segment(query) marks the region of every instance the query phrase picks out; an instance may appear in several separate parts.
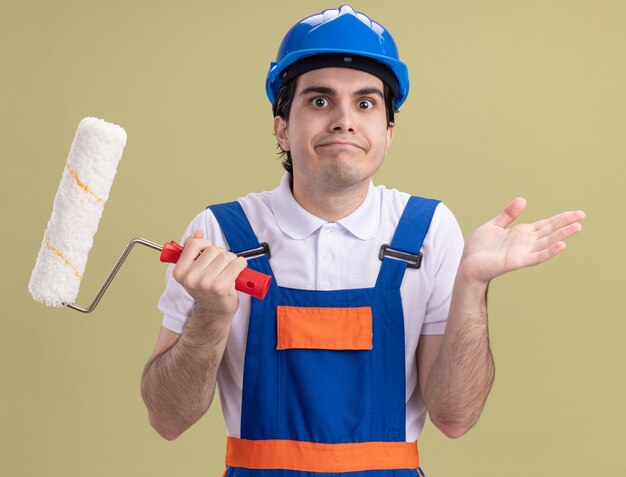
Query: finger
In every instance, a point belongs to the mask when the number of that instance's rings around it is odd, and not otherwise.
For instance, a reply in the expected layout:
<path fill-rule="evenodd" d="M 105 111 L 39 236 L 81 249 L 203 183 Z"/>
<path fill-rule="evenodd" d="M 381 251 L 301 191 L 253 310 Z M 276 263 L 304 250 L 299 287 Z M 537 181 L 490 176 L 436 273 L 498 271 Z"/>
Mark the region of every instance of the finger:
<path fill-rule="evenodd" d="M 549 235 L 538 240 L 535 250 L 538 251 L 546 249 L 550 247 L 556 243 L 563 241 L 582 230 L 582 225 L 577 222 L 560 228 L 555 231 Z"/>
<path fill-rule="evenodd" d="M 180 257 L 174 271 L 175 276 L 183 276 L 188 273 L 189 270 L 202 252 L 204 250 L 213 246 L 210 241 L 200 238 L 194 238 L 192 235 L 186 242 Z"/>
<path fill-rule="evenodd" d="M 224 291 L 234 289 L 236 279 L 240 272 L 245 268 L 246 264 L 245 259 L 241 260 L 234 253 L 223 251 L 216 255 L 210 264 L 202 272 L 201 279 L 205 287 Z"/>
<path fill-rule="evenodd" d="M 243 257 L 237 257 L 236 259 L 229 263 L 227 267 L 225 267 L 221 273 L 223 279 L 229 283 L 235 284 L 235 281 L 239 275 L 247 266 L 247 260 Z"/>
<path fill-rule="evenodd" d="M 566 242 L 560 241 L 545 249 L 530 255 L 530 259 L 528 265 L 535 265 L 543 263 L 556 255 L 566 248 Z"/>
<path fill-rule="evenodd" d="M 492 223 L 501 227 L 505 228 L 521 215 L 521 213 L 525 210 L 526 206 L 526 201 L 523 197 L 518 197 L 511 201 L 499 215 L 492 219 Z"/>
<path fill-rule="evenodd" d="M 215 276 L 219 275 L 231 262 L 237 259 L 237 256 L 233 253 L 229 251 L 215 247 L 210 250 L 204 250 L 198 261 L 200 266 L 205 265 L 204 273 L 208 275 Z"/>
<path fill-rule="evenodd" d="M 197 258 L 190 264 L 182 279 L 185 285 L 192 288 L 207 288 L 212 286 L 216 278 L 227 265 L 231 261 L 235 259 L 235 255 L 221 248 L 213 246 L 209 246 L 201 251 Z"/>
<path fill-rule="evenodd" d="M 542 237 L 550 234 L 559 229 L 580 221 L 586 217 L 583 211 L 567 211 L 539 221 L 533 224 L 535 231 L 537 231 L 538 235 Z"/>

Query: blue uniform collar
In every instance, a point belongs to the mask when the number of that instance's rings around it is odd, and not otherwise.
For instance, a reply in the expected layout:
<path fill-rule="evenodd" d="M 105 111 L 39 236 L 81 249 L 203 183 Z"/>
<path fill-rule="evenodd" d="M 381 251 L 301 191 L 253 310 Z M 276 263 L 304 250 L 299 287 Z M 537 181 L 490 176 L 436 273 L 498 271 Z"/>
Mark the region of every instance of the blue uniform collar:
<path fill-rule="evenodd" d="M 328 222 L 312 214 L 298 204 L 291 191 L 290 184 L 290 174 L 285 172 L 278 188 L 271 192 L 271 207 L 279 228 L 286 234 L 292 238 L 298 240 L 304 239 Z M 379 229 L 381 209 L 380 204 L 380 197 L 371 181 L 365 198 L 359 207 L 349 215 L 336 222 L 356 237 L 362 240 L 369 240 L 375 237 Z"/>

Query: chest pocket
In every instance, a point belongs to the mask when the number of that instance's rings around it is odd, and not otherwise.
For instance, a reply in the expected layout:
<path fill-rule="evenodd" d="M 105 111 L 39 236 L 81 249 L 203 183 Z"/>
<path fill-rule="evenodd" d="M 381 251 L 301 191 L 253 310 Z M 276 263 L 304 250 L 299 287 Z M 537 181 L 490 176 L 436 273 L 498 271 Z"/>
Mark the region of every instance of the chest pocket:
<path fill-rule="evenodd" d="M 371 307 L 338 308 L 310 307 L 277 306 L 277 350 L 302 349 L 347 350 L 372 350 L 372 312 Z"/>
<path fill-rule="evenodd" d="M 279 368 L 279 384 L 278 421 L 280 434 L 291 439 L 324 442 L 356 442 L 365 440 L 371 431 L 373 344 L 373 315 L 371 306 L 341 308 L 277 306 L 277 348 Z"/>

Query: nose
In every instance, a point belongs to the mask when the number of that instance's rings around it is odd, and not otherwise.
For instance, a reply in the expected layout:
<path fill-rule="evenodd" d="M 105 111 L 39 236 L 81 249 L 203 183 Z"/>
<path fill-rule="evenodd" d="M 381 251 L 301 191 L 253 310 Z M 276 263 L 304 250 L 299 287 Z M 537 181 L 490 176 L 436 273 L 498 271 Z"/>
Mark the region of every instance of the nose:
<path fill-rule="evenodd" d="M 355 125 L 353 113 L 350 104 L 341 103 L 336 105 L 333 111 L 333 115 L 329 129 L 334 132 L 355 132 Z"/>

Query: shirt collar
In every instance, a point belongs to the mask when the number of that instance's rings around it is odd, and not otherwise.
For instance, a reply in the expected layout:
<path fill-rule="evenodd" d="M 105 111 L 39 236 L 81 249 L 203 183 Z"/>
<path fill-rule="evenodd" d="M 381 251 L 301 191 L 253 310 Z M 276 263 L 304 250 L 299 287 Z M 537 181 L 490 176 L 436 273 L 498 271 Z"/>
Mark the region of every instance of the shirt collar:
<path fill-rule="evenodd" d="M 291 175 L 285 172 L 278 188 L 271 193 L 271 206 L 279 228 L 293 239 L 300 240 L 305 238 L 327 223 L 327 222 L 304 209 L 294 198 L 290 187 Z M 349 215 L 336 222 L 359 239 L 366 240 L 374 238 L 378 231 L 380 223 L 380 198 L 371 180 L 370 181 L 367 194 L 360 206 Z"/>

